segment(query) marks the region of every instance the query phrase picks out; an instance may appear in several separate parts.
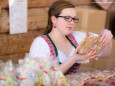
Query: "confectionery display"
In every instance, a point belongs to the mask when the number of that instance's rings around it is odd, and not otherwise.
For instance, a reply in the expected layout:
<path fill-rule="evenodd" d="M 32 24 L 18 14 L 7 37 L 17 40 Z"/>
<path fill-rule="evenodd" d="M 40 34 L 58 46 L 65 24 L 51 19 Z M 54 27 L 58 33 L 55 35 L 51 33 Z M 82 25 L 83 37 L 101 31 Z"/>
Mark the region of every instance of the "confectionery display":
<path fill-rule="evenodd" d="M 97 70 L 88 71 L 78 71 L 77 73 L 69 75 L 63 75 L 63 74 L 59 69 L 59 64 L 58 66 L 56 59 L 53 63 L 51 59 L 50 59 L 51 57 L 46 59 L 46 58 L 43 57 L 42 59 L 32 59 L 27 56 L 23 59 L 21 61 L 20 59 L 18 64 L 13 64 L 11 60 L 10 60 L 6 62 L 0 62 L 0 86 L 115 86 L 115 68 L 114 68 L 110 70 L 105 70 L 101 71 Z"/>
<path fill-rule="evenodd" d="M 66 86 L 66 79 L 62 72 L 60 71 L 58 66 L 57 61 L 52 62 L 51 57 L 46 59 L 46 58 L 42 57 L 44 58 L 40 59 L 42 58 L 38 59 L 32 59 L 27 56 L 23 59 L 18 61 L 20 62 L 19 63 L 15 65 L 16 64 L 13 64 L 11 60 L 6 62 L 2 62 L 1 60 L 0 65 L 0 86 Z"/>
<path fill-rule="evenodd" d="M 111 70 L 105 70 L 101 71 L 97 70 L 92 71 L 88 72 L 90 71 L 84 72 L 80 72 L 72 75 L 68 75 L 66 76 L 68 84 L 68 86 L 115 86 L 115 68 Z"/>

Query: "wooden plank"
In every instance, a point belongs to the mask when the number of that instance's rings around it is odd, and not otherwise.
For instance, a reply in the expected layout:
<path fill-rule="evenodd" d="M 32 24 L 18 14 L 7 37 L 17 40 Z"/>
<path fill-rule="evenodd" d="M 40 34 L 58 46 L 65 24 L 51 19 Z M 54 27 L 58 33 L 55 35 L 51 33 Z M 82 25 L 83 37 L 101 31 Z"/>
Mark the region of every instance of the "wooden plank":
<path fill-rule="evenodd" d="M 53 2 L 58 1 L 56 0 L 28 0 L 28 8 L 32 8 L 41 7 L 46 7 L 50 6 Z M 92 4 L 92 0 L 66 0 L 69 1 L 75 5 L 87 5 Z M 3 8 L 8 8 L 8 0 L 0 0 L 0 6 Z"/>
<path fill-rule="evenodd" d="M 51 0 L 28 0 L 28 6 L 29 8 L 36 7 L 44 7 L 48 6 L 48 2 Z"/>
<path fill-rule="evenodd" d="M 36 8 L 32 9 L 29 9 L 28 12 L 28 28 L 29 30 L 33 30 L 43 28 L 45 28 L 47 24 L 47 20 L 48 18 L 47 11 L 49 11 L 45 8 Z"/>
<path fill-rule="evenodd" d="M 5 34 L 0 34 L 0 55 L 15 54 L 28 52 L 30 48 L 32 42 L 34 38 L 42 34 L 44 32 L 40 31 L 29 31 L 28 33 L 22 34 L 13 35 Z"/>
<path fill-rule="evenodd" d="M 8 0 L 0 0 L 0 6 L 3 8 L 8 8 Z"/>
<path fill-rule="evenodd" d="M 0 7 L 0 15 L 1 13 L 1 5 Z"/>
<path fill-rule="evenodd" d="M 25 55 L 25 53 L 21 53 L 17 54 L 13 54 L 0 56 L 0 60 L 4 62 L 8 61 L 9 60 L 13 61 L 12 62 L 17 64 L 19 59 L 23 59 Z"/>
<path fill-rule="evenodd" d="M 0 20 L 0 33 L 10 32 L 9 31 L 9 20 L 8 11 L 4 10 L 1 11 Z"/>
<path fill-rule="evenodd" d="M 28 30 L 32 30 L 41 29 L 45 28 L 47 24 L 47 16 L 48 18 L 47 13 L 47 9 L 45 8 L 35 8 L 31 9 L 28 9 Z M 9 31 L 9 19 L 8 10 L 2 10 L 2 12 L 0 16 L 0 33 L 10 32 Z"/>

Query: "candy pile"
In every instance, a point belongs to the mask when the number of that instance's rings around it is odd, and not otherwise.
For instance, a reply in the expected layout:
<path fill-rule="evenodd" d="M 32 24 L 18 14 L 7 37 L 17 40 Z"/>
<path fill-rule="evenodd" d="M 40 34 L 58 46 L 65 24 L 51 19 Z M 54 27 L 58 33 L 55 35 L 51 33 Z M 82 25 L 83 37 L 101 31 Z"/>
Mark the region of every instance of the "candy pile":
<path fill-rule="evenodd" d="M 60 71 L 56 60 L 54 61 L 51 60 L 51 57 L 43 57 L 36 59 L 32 59 L 28 56 L 27 56 L 23 59 L 18 61 L 20 62 L 16 65 L 13 64 L 12 61 L 2 62 L 1 60 L 0 65 L 0 86 L 66 86 L 66 81 L 65 77 L 61 71 Z"/>
<path fill-rule="evenodd" d="M 101 71 L 97 70 L 89 72 L 82 72 L 71 75 L 67 75 L 66 78 L 67 78 L 68 86 L 115 86 L 115 68 L 111 70 L 107 70 Z"/>

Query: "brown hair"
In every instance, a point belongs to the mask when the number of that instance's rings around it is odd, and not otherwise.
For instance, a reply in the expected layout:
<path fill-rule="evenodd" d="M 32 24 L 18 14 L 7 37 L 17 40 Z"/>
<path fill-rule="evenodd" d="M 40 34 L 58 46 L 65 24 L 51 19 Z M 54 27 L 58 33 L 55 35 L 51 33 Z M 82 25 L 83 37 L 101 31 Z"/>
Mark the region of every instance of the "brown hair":
<path fill-rule="evenodd" d="M 47 34 L 50 32 L 51 32 L 53 24 L 51 20 L 51 16 L 59 16 L 63 9 L 68 8 L 75 8 L 75 6 L 69 2 L 64 0 L 59 0 L 61 1 L 57 1 L 52 4 L 49 9 L 48 14 L 48 23 L 46 29 L 44 33 Z"/>

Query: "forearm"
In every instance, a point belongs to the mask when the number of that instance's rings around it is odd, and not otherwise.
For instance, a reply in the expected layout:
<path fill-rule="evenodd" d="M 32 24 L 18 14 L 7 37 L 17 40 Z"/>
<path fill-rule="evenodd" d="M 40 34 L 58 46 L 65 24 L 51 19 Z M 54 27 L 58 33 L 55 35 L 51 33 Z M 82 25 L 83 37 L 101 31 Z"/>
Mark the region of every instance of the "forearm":
<path fill-rule="evenodd" d="M 110 41 L 105 47 L 103 50 L 101 55 L 99 56 L 102 57 L 106 57 L 110 56 L 111 51 L 112 47 L 112 42 Z"/>
<path fill-rule="evenodd" d="M 66 61 L 60 65 L 60 69 L 62 72 L 63 73 L 68 72 L 66 71 L 70 69 L 69 68 L 76 62 L 76 60 L 73 56 L 71 57 Z"/>
<path fill-rule="evenodd" d="M 92 58 L 95 58 L 97 56 L 96 51 L 93 50 L 88 53 L 89 54 L 83 55 L 75 54 L 66 61 L 60 65 L 60 69 L 63 73 L 67 72 L 68 69 L 76 62 L 78 62 L 88 60 Z"/>

